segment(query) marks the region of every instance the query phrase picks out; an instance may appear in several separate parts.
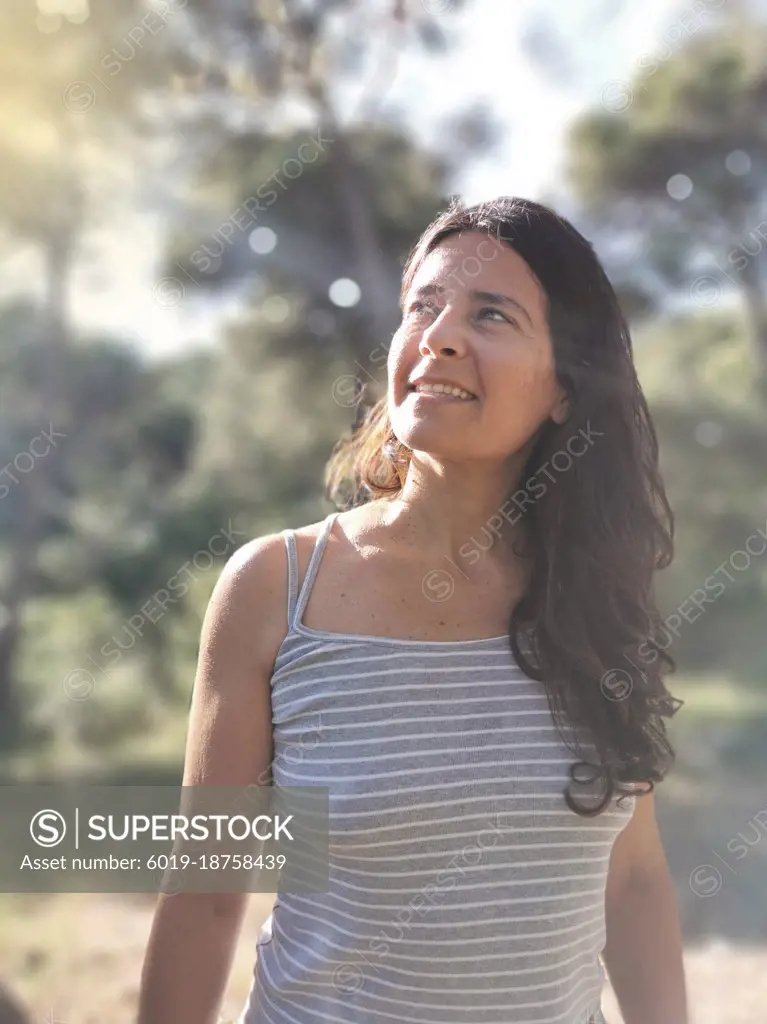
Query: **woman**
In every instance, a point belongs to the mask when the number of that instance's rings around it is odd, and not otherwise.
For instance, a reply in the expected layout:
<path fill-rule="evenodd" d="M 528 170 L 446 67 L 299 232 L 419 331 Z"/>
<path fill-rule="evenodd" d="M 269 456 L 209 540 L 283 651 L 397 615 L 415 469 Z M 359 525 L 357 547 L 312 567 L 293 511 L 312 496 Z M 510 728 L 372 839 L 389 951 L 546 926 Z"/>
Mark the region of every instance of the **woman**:
<path fill-rule="evenodd" d="M 671 560 L 672 518 L 658 472 L 656 435 L 633 367 L 631 343 L 616 297 L 589 243 L 570 224 L 539 203 L 506 198 L 468 208 L 456 202 L 423 233 L 404 269 L 401 324 L 389 346 L 387 395 L 334 453 L 327 475 L 328 495 L 347 508 L 305 528 L 259 538 L 240 549 L 221 574 L 206 616 L 191 713 L 184 784 L 245 785 L 272 777 L 277 784 L 330 787 L 330 873 L 326 893 L 281 893 L 259 939 L 254 981 L 240 1024 L 598 1024 L 605 963 L 627 1024 L 686 1024 L 685 989 L 675 896 L 655 820 L 652 790 L 674 759 L 662 720 L 678 710 L 660 678 L 673 664 L 659 644 L 652 573 Z M 183 895 L 158 902 L 143 978 L 140 1024 L 208 1024 L 216 1020 L 246 897 Z"/>

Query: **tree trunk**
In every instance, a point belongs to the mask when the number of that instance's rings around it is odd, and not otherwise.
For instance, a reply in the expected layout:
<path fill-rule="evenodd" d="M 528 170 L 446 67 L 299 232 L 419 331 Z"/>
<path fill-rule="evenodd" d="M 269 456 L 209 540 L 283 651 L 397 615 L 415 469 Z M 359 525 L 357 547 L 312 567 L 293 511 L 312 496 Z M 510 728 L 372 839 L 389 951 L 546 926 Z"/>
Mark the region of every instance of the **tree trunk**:
<path fill-rule="evenodd" d="M 335 154 L 337 162 L 337 173 L 336 182 L 339 207 L 343 212 L 352 252 L 352 262 L 356 270 L 362 294 L 363 307 L 368 315 L 370 323 L 370 337 L 361 340 L 360 353 L 369 356 L 371 348 L 388 341 L 392 329 L 397 323 L 387 295 L 388 264 L 384 258 L 370 213 L 370 209 L 354 164 L 347 140 L 338 129 L 328 127 L 328 131 L 336 130 Z"/>
<path fill-rule="evenodd" d="M 767 302 L 761 282 L 761 259 L 756 256 L 750 259 L 742 271 L 743 290 L 748 327 L 754 349 L 759 385 L 763 397 L 767 402 Z"/>
<path fill-rule="evenodd" d="M 380 345 L 385 345 L 387 350 L 397 323 L 397 305 L 387 294 L 388 264 L 383 254 L 367 201 L 344 130 L 339 124 L 322 89 L 315 84 L 312 93 L 318 107 L 319 123 L 333 141 L 335 171 L 334 183 L 340 219 L 346 230 L 356 277 L 362 293 L 362 309 L 369 328 L 356 336 L 352 356 L 355 362 L 355 413 L 351 427 L 356 428 L 364 411 L 361 404 L 363 386 L 367 385 L 367 391 L 385 390 L 386 382 L 380 370 L 381 363 L 376 364 L 371 361 L 372 352 Z"/>
<path fill-rule="evenodd" d="M 299 61 L 306 95 L 315 106 L 318 126 L 332 139 L 333 165 L 336 173 L 333 178 L 337 208 L 348 239 L 356 279 L 362 294 L 362 312 L 370 327 L 355 339 L 353 357 L 357 361 L 355 407 L 359 415 L 359 400 L 363 384 L 373 387 L 374 382 L 385 386 L 385 380 L 376 378 L 370 358 L 374 349 L 381 344 L 388 346 L 397 323 L 397 291 L 387 295 L 389 282 L 388 263 L 383 254 L 370 210 L 370 206 L 349 145 L 349 129 L 340 123 L 329 98 L 327 83 L 316 70 L 311 49 L 302 48 L 297 28 L 301 19 L 296 5 L 292 2 L 284 4 L 288 15 L 287 28 L 299 43 L 298 49 L 303 53 L 303 60 Z M 399 0 L 394 0 L 385 21 L 396 34 L 397 51 L 391 54 L 386 76 L 389 86 L 398 62 L 403 42 L 404 6 Z M 381 87 L 381 76 L 376 76 L 362 102 L 362 116 L 371 118 L 376 98 L 375 94 Z"/>

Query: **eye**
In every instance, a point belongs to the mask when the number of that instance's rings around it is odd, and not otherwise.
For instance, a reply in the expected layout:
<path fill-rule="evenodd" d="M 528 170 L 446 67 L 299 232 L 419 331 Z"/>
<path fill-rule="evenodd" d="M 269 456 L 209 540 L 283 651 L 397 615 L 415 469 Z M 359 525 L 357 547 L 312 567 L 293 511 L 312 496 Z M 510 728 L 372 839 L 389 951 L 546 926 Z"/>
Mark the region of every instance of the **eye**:
<path fill-rule="evenodd" d="M 496 316 L 501 318 L 501 322 L 505 322 L 518 327 L 518 324 L 516 320 L 495 307 L 482 307 L 476 315 L 480 318 L 485 318 L 485 314 L 493 314 Z M 496 320 L 495 322 L 500 322 Z"/>
<path fill-rule="evenodd" d="M 437 313 L 437 309 L 433 304 L 415 299 L 409 306 L 407 312 L 408 315 L 417 315 L 426 312 L 433 314 Z"/>

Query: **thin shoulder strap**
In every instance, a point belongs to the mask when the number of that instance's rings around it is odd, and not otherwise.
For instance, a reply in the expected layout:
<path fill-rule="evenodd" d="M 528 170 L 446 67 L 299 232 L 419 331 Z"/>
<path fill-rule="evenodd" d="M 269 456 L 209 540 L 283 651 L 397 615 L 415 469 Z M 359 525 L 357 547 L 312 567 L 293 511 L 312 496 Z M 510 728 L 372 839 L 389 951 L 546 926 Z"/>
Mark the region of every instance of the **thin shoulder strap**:
<path fill-rule="evenodd" d="M 334 522 L 339 512 L 332 512 L 325 520 L 321 531 L 316 540 L 300 593 L 298 593 L 298 564 L 295 534 L 293 530 L 283 530 L 286 542 L 288 561 L 288 606 L 287 611 L 289 628 L 293 630 L 300 619 L 308 600 L 315 577 Z"/>
<path fill-rule="evenodd" d="M 282 531 L 286 543 L 288 567 L 288 592 L 287 617 L 289 629 L 293 630 L 297 601 L 298 572 L 296 544 L 294 530 L 286 529 Z"/>

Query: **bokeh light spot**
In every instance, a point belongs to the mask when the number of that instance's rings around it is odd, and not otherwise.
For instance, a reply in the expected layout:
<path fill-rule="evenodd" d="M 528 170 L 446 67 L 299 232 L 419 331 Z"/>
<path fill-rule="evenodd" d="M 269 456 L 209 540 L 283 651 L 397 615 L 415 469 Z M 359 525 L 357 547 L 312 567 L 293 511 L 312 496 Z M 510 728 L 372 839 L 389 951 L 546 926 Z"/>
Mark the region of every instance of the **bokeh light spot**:
<path fill-rule="evenodd" d="M 714 447 L 720 443 L 723 437 L 723 429 L 720 424 L 713 421 L 702 421 L 697 426 L 695 430 L 695 439 L 701 445 L 708 448 Z"/>
<path fill-rule="evenodd" d="M 248 241 L 249 246 L 253 252 L 264 255 L 273 251 L 277 243 L 277 236 L 275 232 L 269 228 L 265 227 L 257 227 L 250 233 Z"/>
<path fill-rule="evenodd" d="M 359 302 L 361 295 L 361 291 L 357 283 L 351 279 L 347 278 L 340 278 L 333 282 L 329 289 L 329 296 L 334 305 L 341 307 L 348 308 L 355 306 Z"/>
<path fill-rule="evenodd" d="M 744 150 L 734 150 L 728 154 L 725 160 L 725 165 L 728 172 L 736 176 L 742 176 L 748 174 L 751 168 L 751 158 Z"/>
<path fill-rule="evenodd" d="M 680 201 L 689 197 L 693 190 L 693 183 L 689 176 L 682 174 L 677 174 L 669 178 L 667 184 L 667 191 L 670 197 L 676 200 Z"/>

